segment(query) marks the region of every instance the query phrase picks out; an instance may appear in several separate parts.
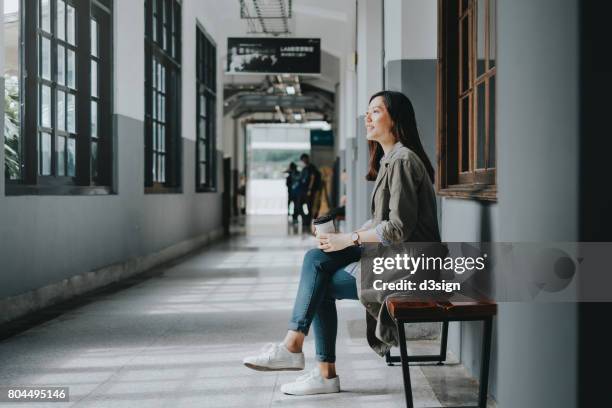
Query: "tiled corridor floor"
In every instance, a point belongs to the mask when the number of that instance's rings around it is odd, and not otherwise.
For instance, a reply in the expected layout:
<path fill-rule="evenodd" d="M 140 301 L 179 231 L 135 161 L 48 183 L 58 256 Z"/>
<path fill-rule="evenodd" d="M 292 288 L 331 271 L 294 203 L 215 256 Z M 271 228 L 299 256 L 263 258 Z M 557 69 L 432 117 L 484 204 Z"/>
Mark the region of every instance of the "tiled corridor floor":
<path fill-rule="evenodd" d="M 340 301 L 338 307 L 340 317 L 337 366 L 343 392 L 339 394 L 307 397 L 293 397 L 280 394 L 280 385 L 295 378 L 301 373 L 255 372 L 241 365 L 242 357 L 260 349 L 264 343 L 283 338 L 297 284 L 303 252 L 314 245 L 314 238 L 288 231 L 284 218 L 259 216 L 249 218 L 245 234 L 206 248 L 199 253 L 167 267 L 145 279 L 136 279 L 131 286 L 88 296 L 83 303 L 46 322 L 0 342 L 0 385 L 70 386 L 70 404 L 52 403 L 50 407 L 257 407 L 281 406 L 302 407 L 404 407 L 401 367 L 387 367 L 383 360 L 370 350 L 364 338 L 363 309 L 357 301 Z M 415 405 L 431 407 L 471 404 L 476 398 L 477 385 L 467 375 L 461 365 L 411 367 Z M 308 369 L 314 365 L 312 337 L 308 337 L 305 346 Z M 435 351 L 436 343 L 428 341 L 420 341 L 410 345 Z M 31 406 L 41 407 L 46 405 L 38 403 Z M 29 406 L 21 402 L 17 407 Z"/>

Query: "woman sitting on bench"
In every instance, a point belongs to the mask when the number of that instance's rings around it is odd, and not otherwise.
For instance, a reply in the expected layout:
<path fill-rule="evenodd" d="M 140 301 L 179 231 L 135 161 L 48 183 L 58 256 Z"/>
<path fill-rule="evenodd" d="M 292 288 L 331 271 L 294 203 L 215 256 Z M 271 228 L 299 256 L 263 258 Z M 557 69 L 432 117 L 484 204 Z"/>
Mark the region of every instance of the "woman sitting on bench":
<path fill-rule="evenodd" d="M 372 198 L 373 217 L 354 233 L 317 233 L 318 248 L 309 250 L 304 257 L 298 291 L 285 339 L 280 343 L 267 345 L 258 355 L 247 357 L 242 361 L 247 367 L 262 371 L 289 370 L 300 370 L 304 369 L 303 343 L 312 323 L 315 337 L 316 357 L 320 365 L 294 382 L 282 385 L 281 389 L 285 394 L 302 395 L 340 392 L 339 380 L 335 368 L 335 347 L 337 327 L 336 299 L 358 299 L 357 282 L 360 277 L 359 261 L 361 254 L 360 244 L 369 242 L 386 244 L 409 241 L 418 242 L 440 242 L 434 188 L 434 170 L 423 148 L 418 134 L 414 110 L 408 98 L 400 92 L 382 91 L 371 96 L 365 119 L 365 124 L 370 152 L 369 169 L 366 179 L 375 182 Z M 381 356 L 389 349 L 388 344 L 369 343 Z M 373 334 L 376 322 L 369 314 L 368 323 L 368 332 Z M 380 328 L 388 334 L 396 329 L 388 324 Z M 378 304 L 373 307 L 378 311 L 382 305 Z"/>

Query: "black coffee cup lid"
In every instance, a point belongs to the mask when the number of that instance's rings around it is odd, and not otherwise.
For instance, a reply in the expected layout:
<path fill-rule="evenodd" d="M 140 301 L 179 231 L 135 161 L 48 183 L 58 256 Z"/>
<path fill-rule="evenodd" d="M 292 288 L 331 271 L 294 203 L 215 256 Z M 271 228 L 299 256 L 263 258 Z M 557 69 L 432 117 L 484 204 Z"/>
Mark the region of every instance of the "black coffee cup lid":
<path fill-rule="evenodd" d="M 322 224 L 326 223 L 330 221 L 333 221 L 335 217 L 333 215 L 329 214 L 328 214 L 315 219 L 313 222 L 316 225 Z"/>

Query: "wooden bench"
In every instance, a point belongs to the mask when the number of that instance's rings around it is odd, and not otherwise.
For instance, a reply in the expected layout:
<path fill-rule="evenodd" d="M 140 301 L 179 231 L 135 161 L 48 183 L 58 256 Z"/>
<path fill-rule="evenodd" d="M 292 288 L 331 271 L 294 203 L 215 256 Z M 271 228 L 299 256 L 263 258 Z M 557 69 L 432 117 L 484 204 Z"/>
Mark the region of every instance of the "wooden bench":
<path fill-rule="evenodd" d="M 407 408 L 413 408 L 413 402 L 409 368 L 409 362 L 437 361 L 440 365 L 446 358 L 446 348 L 448 329 L 448 322 L 453 321 L 483 321 L 482 360 L 479 388 L 478 408 L 486 408 L 488 385 L 488 379 L 492 332 L 492 321 L 497 312 L 497 303 L 486 301 L 420 301 L 412 298 L 400 297 L 390 297 L 385 301 L 389 312 L 396 323 L 399 337 L 400 357 L 395 357 L 387 353 L 386 358 L 389 365 L 395 362 L 401 362 L 406 402 Z M 443 322 L 440 355 L 408 356 L 404 327 L 404 323 L 414 323 L 417 322 Z"/>

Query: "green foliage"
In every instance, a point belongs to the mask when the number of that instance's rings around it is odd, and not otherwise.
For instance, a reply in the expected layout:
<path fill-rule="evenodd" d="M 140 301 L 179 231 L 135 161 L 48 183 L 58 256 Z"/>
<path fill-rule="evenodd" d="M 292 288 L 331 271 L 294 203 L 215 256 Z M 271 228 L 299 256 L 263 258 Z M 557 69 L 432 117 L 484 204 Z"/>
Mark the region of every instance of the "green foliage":
<path fill-rule="evenodd" d="M 5 112 L 4 129 L 5 173 L 5 177 L 9 179 L 17 179 L 20 175 L 20 127 L 19 104 L 19 88 L 16 76 L 12 78 L 8 77 L 6 81 L 4 102 Z"/>

